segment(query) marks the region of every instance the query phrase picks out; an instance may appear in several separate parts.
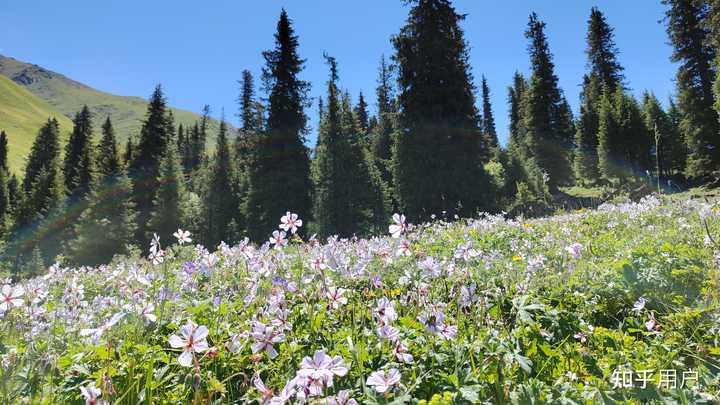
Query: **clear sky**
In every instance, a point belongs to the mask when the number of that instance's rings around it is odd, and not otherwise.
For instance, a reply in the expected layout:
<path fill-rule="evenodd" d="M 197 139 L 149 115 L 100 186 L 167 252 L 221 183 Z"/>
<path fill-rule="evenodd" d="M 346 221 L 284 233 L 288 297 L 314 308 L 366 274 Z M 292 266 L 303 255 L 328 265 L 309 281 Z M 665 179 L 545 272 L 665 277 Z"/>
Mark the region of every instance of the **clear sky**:
<path fill-rule="evenodd" d="M 40 65 L 101 90 L 120 95 L 148 96 L 157 82 L 163 83 L 170 105 L 199 112 L 204 104 L 210 104 L 216 117 L 224 107 L 228 119 L 236 124 L 238 84 L 243 69 L 250 69 L 258 79 L 263 60 L 260 52 L 273 46 L 273 34 L 281 8 L 285 7 L 294 22 L 300 43 L 300 54 L 308 60 L 302 77 L 312 83 L 312 97 L 323 95 L 327 72 L 322 55 L 325 50 L 338 59 L 341 85 L 351 93 L 355 102 L 361 89 L 370 100 L 373 111 L 378 62 L 382 54 L 392 55 L 390 37 L 399 31 L 407 16 L 408 7 L 400 0 L 339 1 L 335 0 L 177 1 L 161 0 L 70 0 L 62 1 L 40 0 L 14 1 L 0 1 L 0 54 Z M 506 89 L 515 70 L 527 73 L 529 64 L 523 32 L 530 12 L 535 11 L 547 24 L 546 30 L 561 86 L 577 114 L 579 86 L 586 68 L 584 51 L 587 20 L 592 6 L 598 5 L 614 28 L 628 87 L 638 96 L 648 88 L 664 101 L 673 93 L 675 67 L 669 60 L 671 52 L 661 20 L 665 9 L 659 1 L 608 0 L 604 1 L 497 1 L 457 0 L 453 3 L 459 13 L 468 14 L 463 26 L 470 47 L 470 61 L 477 86 L 483 73 L 489 82 L 498 132 L 503 142 L 507 137 Z M 314 130 L 317 126 L 317 109 L 315 104 L 308 112 L 313 130 L 309 144 L 314 145 Z"/>

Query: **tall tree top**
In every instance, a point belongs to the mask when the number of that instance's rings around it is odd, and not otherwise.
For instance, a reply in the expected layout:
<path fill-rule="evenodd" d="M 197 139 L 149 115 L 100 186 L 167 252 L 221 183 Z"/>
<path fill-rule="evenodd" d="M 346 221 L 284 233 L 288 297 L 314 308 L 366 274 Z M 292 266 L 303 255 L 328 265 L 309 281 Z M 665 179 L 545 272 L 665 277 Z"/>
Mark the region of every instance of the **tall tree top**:
<path fill-rule="evenodd" d="M 242 129 L 249 132 L 258 130 L 259 123 L 256 122 L 257 116 L 255 101 L 254 79 L 252 74 L 249 70 L 245 70 L 242 72 L 241 93 L 239 101 L 240 105 L 240 114 Z"/>
<path fill-rule="evenodd" d="M 156 165 L 165 152 L 167 144 L 170 140 L 169 125 L 170 118 L 168 114 L 168 110 L 165 98 L 160 83 L 155 88 L 150 98 L 147 109 L 146 116 L 143 122 L 139 140 L 134 151 L 131 167 L 137 169 L 150 165 Z"/>
<path fill-rule="evenodd" d="M 468 60 L 467 46 L 460 23 L 465 17 L 457 13 L 448 0 L 417 0 L 399 34 L 392 39 L 396 52 L 393 58 L 398 65 L 399 102 L 401 109 L 401 116 L 407 128 L 423 122 L 429 122 L 435 125 L 446 125 L 451 122 L 454 127 L 478 127 L 478 112 L 475 107 L 474 88 Z"/>
<path fill-rule="evenodd" d="M 354 114 L 359 128 L 362 133 L 367 133 L 368 128 L 369 124 L 369 118 L 367 106 L 362 90 L 359 94 L 358 102 L 354 110 Z"/>
<path fill-rule="evenodd" d="M 102 125 L 102 137 L 99 145 L 98 158 L 98 170 L 102 175 L 107 176 L 118 175 L 121 167 L 118 151 L 117 143 L 113 126 L 109 116 Z"/>
<path fill-rule="evenodd" d="M 498 144 L 498 139 L 491 105 L 489 88 L 485 77 L 483 75 L 482 80 L 482 85 L 481 87 L 482 91 L 483 113 L 482 112 L 483 120 L 482 122 L 483 126 L 483 132 L 491 147 L 496 147 Z"/>
<path fill-rule="evenodd" d="M 623 84 L 624 76 L 622 72 L 624 68 L 620 65 L 617 59 L 619 52 L 615 43 L 613 29 L 608 23 L 603 13 L 597 8 L 593 6 L 588 22 L 588 30 L 586 38 L 587 42 L 586 54 L 588 58 L 587 64 L 591 71 L 590 73 L 598 76 L 603 84 L 609 87 L 610 91 L 614 91 L 616 87 Z"/>
<path fill-rule="evenodd" d="M 377 102 L 378 116 L 382 117 L 382 114 L 392 112 L 394 103 L 393 82 L 393 65 L 387 63 L 384 54 L 381 58 L 380 65 L 378 69 L 378 75 L 376 92 L 377 98 Z"/>
<path fill-rule="evenodd" d="M 308 103 L 307 94 L 310 88 L 310 84 L 299 79 L 298 75 L 303 69 L 305 61 L 298 56 L 298 51 L 299 42 L 286 11 L 283 9 L 278 22 L 274 49 L 263 52 L 266 64 L 263 70 L 263 79 L 265 91 L 269 94 L 268 100 L 269 104 L 267 123 L 268 131 L 283 130 L 294 133 L 301 133 L 305 131 L 307 118 L 303 111 Z"/>

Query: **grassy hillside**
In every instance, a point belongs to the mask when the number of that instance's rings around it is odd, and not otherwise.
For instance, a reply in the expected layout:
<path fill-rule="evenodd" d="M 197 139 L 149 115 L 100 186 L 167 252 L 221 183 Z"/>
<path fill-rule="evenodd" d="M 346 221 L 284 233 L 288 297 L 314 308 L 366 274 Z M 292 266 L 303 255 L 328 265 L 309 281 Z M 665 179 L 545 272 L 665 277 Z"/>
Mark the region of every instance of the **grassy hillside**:
<path fill-rule="evenodd" d="M 131 97 L 112 95 L 92 88 L 69 78 L 61 74 L 50 71 L 39 66 L 30 64 L 0 55 L 0 75 L 7 77 L 44 101 L 66 117 L 70 118 L 85 105 L 89 107 L 95 119 L 96 133 L 99 133 L 99 128 L 106 116 L 110 116 L 118 135 L 120 142 L 124 142 L 129 135 L 138 135 L 146 110 L 146 100 L 140 97 Z M 172 108 L 176 123 L 190 125 L 200 119 L 200 115 L 189 111 Z M 30 129 L 19 133 L 18 136 L 27 137 L 33 136 L 38 129 L 29 123 L 19 123 L 12 120 L 10 124 Z M 208 141 L 208 148 L 214 148 L 214 138 L 217 128 L 217 122 L 212 122 L 210 134 Z M 153 89 L 147 89 L 148 95 Z M 11 149 L 13 155 L 17 152 Z"/>
<path fill-rule="evenodd" d="M 10 152 L 9 163 L 12 171 L 19 174 L 25 165 L 25 158 L 29 153 L 34 139 L 39 129 L 48 118 L 53 116 L 57 118 L 60 124 L 61 134 L 64 140 L 72 128 L 72 122 L 60 112 L 42 99 L 36 96 L 23 87 L 5 77 L 0 75 L 0 129 L 6 131 L 8 135 Z"/>
<path fill-rule="evenodd" d="M 490 216 L 453 223 L 439 222 L 401 227 L 396 237 L 306 243 L 297 238 L 286 246 L 260 247 L 243 243 L 213 252 L 163 239 L 154 263 L 142 258 L 118 258 L 106 267 L 77 269 L 56 265 L 45 275 L 3 286 L 4 295 L 14 297 L 0 316 L 1 403 L 81 403 L 81 386 L 113 404 L 244 403 L 344 403 L 334 397 L 351 397 L 362 404 L 564 404 L 719 403 L 720 267 L 720 206 L 684 195 L 671 198 L 645 197 L 642 201 L 602 205 L 599 209 L 525 221 Z M 661 370 L 673 370 L 677 379 L 663 378 Z"/>

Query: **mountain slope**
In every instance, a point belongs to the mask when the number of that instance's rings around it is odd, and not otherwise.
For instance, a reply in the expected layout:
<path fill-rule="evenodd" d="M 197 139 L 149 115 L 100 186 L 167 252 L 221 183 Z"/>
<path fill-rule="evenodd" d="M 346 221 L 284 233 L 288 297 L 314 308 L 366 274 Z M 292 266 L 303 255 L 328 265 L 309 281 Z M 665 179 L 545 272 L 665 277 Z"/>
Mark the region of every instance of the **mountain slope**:
<path fill-rule="evenodd" d="M 0 75 L 0 130 L 5 130 L 8 136 L 9 150 L 9 166 L 13 172 L 20 174 L 25 164 L 25 158 L 29 153 L 36 135 L 40 127 L 51 117 L 57 118 L 60 124 L 62 141 L 64 142 L 72 128 L 72 122 L 64 115 L 42 99 L 36 96 L 23 87 L 4 76 Z"/>
<path fill-rule="evenodd" d="M 117 133 L 120 142 L 124 143 L 129 135 L 137 136 L 139 132 L 146 110 L 147 101 L 140 97 L 117 96 L 94 89 L 86 85 L 71 79 L 61 74 L 50 71 L 42 67 L 0 55 L 0 74 L 9 78 L 46 102 L 68 118 L 72 118 L 84 105 L 88 105 L 93 115 L 97 136 L 104 117 L 110 116 Z M 172 108 L 176 124 L 191 125 L 196 121 L 200 119 L 200 115 L 189 111 Z M 214 148 L 218 122 L 212 121 L 208 141 L 208 148 Z M 153 89 L 147 89 L 149 94 Z"/>

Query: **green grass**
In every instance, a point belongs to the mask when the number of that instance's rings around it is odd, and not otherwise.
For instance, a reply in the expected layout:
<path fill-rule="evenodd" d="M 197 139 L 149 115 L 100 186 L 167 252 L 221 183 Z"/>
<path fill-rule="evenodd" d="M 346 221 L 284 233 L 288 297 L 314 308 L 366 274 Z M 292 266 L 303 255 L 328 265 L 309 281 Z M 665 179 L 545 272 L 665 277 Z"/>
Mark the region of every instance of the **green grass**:
<path fill-rule="evenodd" d="M 9 147 L 9 166 L 13 172 L 20 174 L 25 164 L 25 158 L 29 153 L 38 130 L 49 117 L 56 117 L 60 124 L 63 141 L 72 127 L 72 122 L 52 106 L 26 89 L 5 77 L 0 75 L 0 129 L 5 130 L 8 135 Z"/>
<path fill-rule="evenodd" d="M 0 105 L 0 127 L 6 129 L 10 135 L 24 141 L 15 148 L 11 146 L 10 151 L 13 170 L 18 170 L 17 164 L 23 162 L 41 122 L 48 118 L 44 110 L 51 110 L 53 115 L 64 115 L 66 125 L 69 119 L 86 104 L 93 114 L 96 138 L 99 138 L 100 128 L 106 117 L 110 116 L 117 133 L 118 140 L 123 146 L 128 136 L 138 136 L 148 101 L 140 97 L 117 96 L 94 89 L 60 74 L 45 69 L 39 66 L 26 63 L 0 55 L 0 75 L 5 83 L 12 79 L 27 91 L 21 94 L 15 91 L 19 107 L 11 108 L 4 103 Z M 201 118 L 199 114 L 184 110 L 172 108 L 176 124 L 191 125 Z M 36 114 L 45 115 L 42 119 L 28 119 L 19 114 L 31 104 L 37 104 L 37 98 L 45 102 L 42 110 Z M 214 149 L 218 122 L 212 121 L 207 148 Z M 61 122 L 64 137 L 70 129 Z M 9 96 L 3 91 L 0 98 L 4 99 Z M 22 98 L 33 98 L 33 102 L 21 100 Z M 147 89 L 148 96 L 153 89 Z"/>

